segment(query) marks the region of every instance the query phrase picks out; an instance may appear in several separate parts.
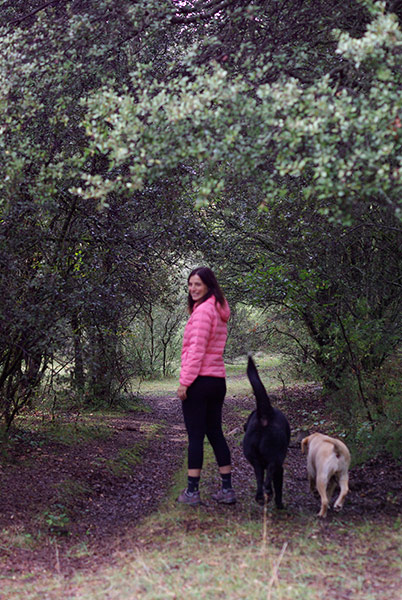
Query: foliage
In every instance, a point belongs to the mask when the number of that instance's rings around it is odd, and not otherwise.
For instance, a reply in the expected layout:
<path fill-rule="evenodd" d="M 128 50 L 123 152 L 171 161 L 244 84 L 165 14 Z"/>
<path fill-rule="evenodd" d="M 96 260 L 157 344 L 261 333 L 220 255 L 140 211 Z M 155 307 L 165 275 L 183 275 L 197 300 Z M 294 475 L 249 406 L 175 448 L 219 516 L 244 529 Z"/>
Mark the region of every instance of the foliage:
<path fill-rule="evenodd" d="M 183 179 L 192 184 L 199 203 L 227 189 L 231 174 L 248 177 L 259 191 L 262 207 L 296 193 L 313 197 L 318 210 L 345 223 L 350 222 L 352 207 L 389 206 L 398 217 L 400 209 L 401 172 L 400 168 L 401 52 L 402 36 L 395 16 L 381 14 L 370 24 L 363 38 L 355 39 L 345 33 L 341 34 L 335 53 L 341 54 L 343 63 L 343 80 L 335 81 L 328 73 L 306 86 L 295 78 L 282 77 L 273 83 L 262 83 L 267 67 L 261 67 L 243 76 L 230 77 L 230 73 L 217 63 L 192 69 L 192 77 L 185 75 L 170 81 L 149 81 L 149 67 L 141 67 L 131 75 L 135 80 L 144 82 L 144 88 L 134 97 L 126 87 L 119 90 L 102 89 L 87 100 L 86 128 L 92 154 L 100 152 L 109 159 L 108 178 L 84 175 L 85 186 L 75 191 L 85 197 L 105 198 L 111 189 L 142 189 L 147 181 L 159 180 L 161 174 L 170 172 L 184 162 L 195 161 L 201 168 L 193 168 Z"/>
<path fill-rule="evenodd" d="M 121 327 L 136 315 L 146 299 L 150 303 L 159 293 L 158 279 L 162 265 L 167 270 L 175 261 L 175 241 L 182 227 L 187 227 L 192 211 L 180 206 L 180 220 L 177 224 L 177 195 L 172 181 L 160 181 L 158 185 L 130 197 L 110 196 L 107 210 L 99 211 L 96 200 L 84 201 L 69 191 L 84 172 L 102 176 L 106 160 L 88 155 L 85 132 L 80 123 L 84 113 L 80 100 L 104 82 L 129 81 L 128 72 L 143 44 L 140 32 L 146 27 L 148 7 L 104 0 L 95 4 L 54 2 L 44 4 L 17 2 L 5 7 L 0 49 L 0 102 L 3 116 L 1 130 L 0 204 L 1 208 L 0 257 L 1 262 L 0 291 L 2 299 L 0 346 L 0 408 L 3 421 L 8 428 L 19 411 L 35 400 L 35 391 L 46 374 L 53 387 L 57 371 L 71 369 L 77 401 L 96 399 L 111 402 L 130 375 L 122 349 Z"/>
<path fill-rule="evenodd" d="M 47 526 L 50 533 L 57 535 L 65 535 L 68 531 L 68 526 L 70 519 L 66 511 L 65 506 L 59 503 L 56 503 L 50 512 L 50 510 L 45 510 L 42 517 L 44 522 Z"/>
<path fill-rule="evenodd" d="M 134 363 L 132 373 L 145 378 L 157 376 L 161 374 L 165 377 L 171 375 L 176 369 L 181 346 L 181 337 L 177 332 L 183 327 L 185 318 L 185 299 L 172 292 L 171 297 L 165 298 L 164 304 L 146 303 L 125 333 L 125 351 Z"/>
<path fill-rule="evenodd" d="M 233 305 L 228 326 L 228 339 L 225 351 L 225 359 L 230 361 L 240 356 L 247 356 L 248 352 L 261 352 L 270 348 L 272 352 L 272 340 L 267 327 L 265 317 L 263 311 L 248 306 L 240 305 Z"/>
<path fill-rule="evenodd" d="M 349 442 L 352 452 L 359 456 L 359 461 L 361 462 L 374 455 L 385 451 L 399 459 L 402 445 L 401 433 L 402 407 L 400 392 L 400 363 L 394 359 L 378 366 L 363 378 L 365 403 L 361 402 L 361 392 L 358 388 L 358 380 L 350 373 L 346 373 L 340 383 L 339 391 L 332 395 L 330 406 L 339 424 L 349 432 Z"/>
<path fill-rule="evenodd" d="M 132 3 L 128 0 L 25 2 L 5 2 L 0 37 L 0 211 L 0 291 L 3 303 L 0 319 L 0 410 L 6 428 L 24 407 L 33 403 L 40 385 L 46 380 L 55 391 L 56 370 L 70 374 L 71 391 L 76 403 L 114 403 L 133 375 L 172 371 L 180 320 L 173 309 L 184 266 L 195 252 L 216 269 L 233 307 L 240 301 L 271 313 L 274 319 L 264 339 L 247 337 L 247 325 L 233 321 L 233 346 L 266 345 L 279 322 L 304 361 L 312 362 L 327 388 L 336 391 L 354 381 L 355 399 L 373 428 L 380 419 L 371 382 L 378 368 L 388 365 L 400 344 L 401 197 L 402 35 L 398 20 L 381 2 L 267 2 L 217 1 Z M 393 396 L 387 381 L 383 399 Z"/>

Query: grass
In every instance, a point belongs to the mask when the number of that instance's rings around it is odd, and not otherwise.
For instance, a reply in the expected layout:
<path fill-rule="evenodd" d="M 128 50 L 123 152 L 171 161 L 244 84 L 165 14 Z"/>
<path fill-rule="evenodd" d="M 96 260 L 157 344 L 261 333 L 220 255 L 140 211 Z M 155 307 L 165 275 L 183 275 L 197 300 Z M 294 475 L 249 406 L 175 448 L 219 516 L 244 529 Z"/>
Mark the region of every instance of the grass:
<path fill-rule="evenodd" d="M 268 355 L 258 354 L 256 358 L 260 372 L 264 379 L 264 384 L 268 391 L 282 386 L 284 381 L 286 385 L 292 385 L 298 382 L 282 369 L 281 372 L 281 359 L 279 355 Z M 243 356 L 225 364 L 227 376 L 227 395 L 231 396 L 242 395 L 246 395 L 251 393 L 250 385 L 246 375 L 247 361 L 247 357 Z M 175 396 L 178 385 L 178 373 L 174 376 L 161 380 L 133 380 L 132 388 L 132 392 L 139 395 L 170 395 Z"/>
<path fill-rule="evenodd" d="M 119 477 L 120 476 L 129 475 L 131 472 L 133 467 L 141 462 L 142 455 L 151 441 L 164 427 L 163 422 L 158 424 L 148 424 L 144 439 L 131 447 L 122 449 L 118 452 L 117 456 L 112 459 L 105 460 L 105 465 L 110 472 Z"/>
<path fill-rule="evenodd" d="M 355 600 L 394 600 L 400 591 L 401 549 L 401 518 L 382 519 L 380 513 L 375 521 L 348 519 L 341 514 L 324 522 L 304 513 L 261 508 L 252 503 L 240 512 L 230 507 L 220 507 L 215 511 L 177 505 L 175 499 L 185 483 L 186 468 L 184 463 L 172 483 L 169 495 L 158 511 L 127 532 L 118 551 L 111 555 L 109 564 L 65 577 L 50 573 L 28 574 L 18 579 L 11 576 L 0 581 L 0 598 L 18 600 L 165 600 L 219 600 L 332 600 L 351 598 Z M 229 365 L 228 370 L 229 393 L 250 393 L 242 365 Z M 146 382 L 142 391 L 148 394 L 168 394 L 176 389 L 177 379 L 166 382 Z M 84 492 L 76 482 L 70 481 L 58 491 L 61 506 L 67 506 L 73 496 Z M 270 378 L 270 368 L 276 368 L 272 357 L 266 357 L 258 362 L 268 390 L 278 386 L 275 377 Z M 19 547 L 32 549 L 35 540 L 10 526 L 8 533 Z M 91 559 L 91 548 L 83 542 L 69 548 L 69 555 Z M 205 473 L 215 468 L 212 452 L 207 444 L 205 455 Z M 57 540 L 49 544 L 61 566 L 64 557 L 59 554 Z M 117 461 L 137 460 L 137 452 L 132 456 L 117 457 Z M 7 535 L 0 538 L 1 550 L 7 550 Z M 151 429 L 146 436 L 157 435 L 158 429 Z"/>
<path fill-rule="evenodd" d="M 400 526 L 363 522 L 350 528 L 344 521 L 333 520 L 329 526 L 300 514 L 281 516 L 274 512 L 261 510 L 259 519 L 237 520 L 230 508 L 211 514 L 199 508 L 177 506 L 174 500 L 183 482 L 178 478 L 170 497 L 156 514 L 149 518 L 137 529 L 136 542 L 113 558 L 113 564 L 91 573 L 78 573 L 67 581 L 58 577 L 45 577 L 33 586 L 30 582 L 20 581 L 18 587 L 3 581 L 3 589 L 13 600 L 52 598 L 91 600 L 135 600 L 196 599 L 205 600 L 229 598 L 235 600 L 332 600 L 349 597 L 355 600 L 390 600 L 397 597 L 399 581 L 397 571 L 401 561 L 397 551 L 401 546 Z"/>
<path fill-rule="evenodd" d="M 22 526 L 16 526 L 10 523 L 10 526 L 4 529 L 0 533 L 0 551 L 7 552 L 11 548 L 25 549 L 29 550 L 35 547 L 36 541 L 34 537 L 31 533 L 27 533 Z"/>
<path fill-rule="evenodd" d="M 158 511 L 135 527 L 135 535 L 128 531 L 121 550 L 112 555 L 110 564 L 85 573 L 79 572 L 66 579 L 58 575 L 42 575 L 16 581 L 2 580 L 3 597 L 15 600 L 132 600 L 165 600 L 170 598 L 178 600 L 216 600 L 220 599 L 243 600 L 336 600 L 341 597 L 356 600 L 393 600 L 399 593 L 401 559 L 401 519 L 351 522 L 340 516 L 324 522 L 301 512 L 283 512 L 250 504 L 250 511 L 237 512 L 230 507 L 219 507 L 216 511 L 178 505 L 175 499 L 185 483 L 186 468 L 184 463 L 172 483 L 169 495 Z M 90 550 L 83 543 L 69 550 L 72 555 L 90 557 Z M 212 452 L 207 444 L 205 454 L 206 472 L 215 468 Z M 19 543 L 29 546 L 33 541 L 23 538 Z M 72 483 L 65 492 L 68 496 L 75 488 Z M 56 541 L 52 547 L 55 553 L 58 549 Z"/>
<path fill-rule="evenodd" d="M 24 414 L 15 418 L 15 427 L 10 436 L 10 441 L 25 441 L 34 446 L 41 446 L 47 441 L 59 443 L 67 446 L 74 445 L 84 444 L 92 440 L 102 440 L 106 439 L 111 435 L 111 431 L 107 426 L 103 425 L 100 419 L 94 418 L 90 415 L 81 414 L 73 419 L 67 415 L 61 415 L 56 418 L 51 420 L 48 414 L 38 413 L 28 415 Z"/>

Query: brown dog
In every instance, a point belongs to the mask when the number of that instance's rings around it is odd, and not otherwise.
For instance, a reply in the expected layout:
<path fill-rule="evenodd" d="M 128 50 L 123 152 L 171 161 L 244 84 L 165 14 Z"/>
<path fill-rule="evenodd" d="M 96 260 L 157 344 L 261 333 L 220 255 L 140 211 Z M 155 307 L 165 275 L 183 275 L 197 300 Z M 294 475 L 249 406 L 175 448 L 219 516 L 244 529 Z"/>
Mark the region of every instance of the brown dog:
<path fill-rule="evenodd" d="M 348 470 L 350 462 L 350 454 L 348 449 L 342 441 L 319 433 L 315 433 L 304 438 L 301 442 L 301 448 L 303 453 L 308 448 L 307 463 L 307 468 L 311 491 L 317 490 L 321 498 L 321 508 L 317 516 L 325 518 L 329 503 L 337 483 L 340 485 L 340 493 L 334 505 L 334 509 L 339 510 L 342 508 L 346 495 L 349 491 L 348 484 Z"/>

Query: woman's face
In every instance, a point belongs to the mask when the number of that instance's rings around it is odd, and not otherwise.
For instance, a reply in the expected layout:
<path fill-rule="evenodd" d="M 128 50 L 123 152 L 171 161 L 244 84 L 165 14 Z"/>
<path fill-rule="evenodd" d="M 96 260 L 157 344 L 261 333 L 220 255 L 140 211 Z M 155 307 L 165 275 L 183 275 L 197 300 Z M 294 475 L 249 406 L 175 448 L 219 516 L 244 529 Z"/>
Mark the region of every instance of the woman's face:
<path fill-rule="evenodd" d="M 192 299 L 195 302 L 203 298 L 208 291 L 207 285 L 201 279 L 198 274 L 195 274 L 190 277 L 188 284 L 188 289 Z"/>

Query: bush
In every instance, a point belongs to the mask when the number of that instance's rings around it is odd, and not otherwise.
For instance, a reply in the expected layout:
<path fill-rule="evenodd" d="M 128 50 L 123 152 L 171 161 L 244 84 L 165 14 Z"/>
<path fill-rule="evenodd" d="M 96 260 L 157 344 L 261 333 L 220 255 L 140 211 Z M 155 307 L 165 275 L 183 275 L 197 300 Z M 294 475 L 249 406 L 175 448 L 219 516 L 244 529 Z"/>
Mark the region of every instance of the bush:
<path fill-rule="evenodd" d="M 402 405 L 396 364 L 395 360 L 379 368 L 369 376 L 365 377 L 360 385 L 356 375 L 352 373 L 346 374 L 340 384 L 340 391 L 330 394 L 330 404 L 340 424 L 347 433 L 348 443 L 358 451 L 359 461 L 385 451 L 397 458 L 401 456 L 402 446 Z M 344 390 L 350 390 L 346 395 Z"/>

